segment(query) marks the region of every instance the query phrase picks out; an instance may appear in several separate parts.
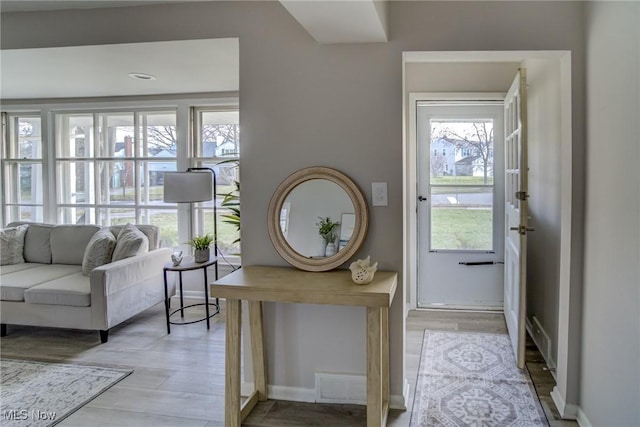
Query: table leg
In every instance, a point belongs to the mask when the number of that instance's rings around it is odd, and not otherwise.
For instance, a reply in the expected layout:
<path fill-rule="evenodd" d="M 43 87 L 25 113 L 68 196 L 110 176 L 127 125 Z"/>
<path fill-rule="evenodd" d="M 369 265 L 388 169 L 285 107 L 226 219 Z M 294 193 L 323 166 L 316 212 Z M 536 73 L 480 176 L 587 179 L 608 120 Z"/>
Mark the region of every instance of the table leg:
<path fill-rule="evenodd" d="M 384 412 L 390 401 L 389 371 L 389 340 L 388 323 L 389 307 L 381 307 L 381 335 L 382 357 L 382 370 L 381 374 L 382 386 L 382 404 L 383 412 L 382 417 L 385 419 L 386 415 Z"/>
<path fill-rule="evenodd" d="M 367 307 L 367 427 L 381 427 L 383 422 L 383 406 L 382 353 L 382 313 L 380 308 L 376 307 Z"/>
<path fill-rule="evenodd" d="M 166 319 L 167 333 L 170 334 L 170 319 L 169 315 L 170 309 L 170 302 L 168 292 L 167 270 L 164 270 L 164 281 L 165 303 L 165 309 Z"/>
<path fill-rule="evenodd" d="M 208 331 L 210 328 L 210 319 L 208 289 L 208 284 L 207 269 L 206 267 L 202 270 L 204 270 L 204 285 L 205 303 L 206 321 Z"/>
<path fill-rule="evenodd" d="M 253 372 L 255 388 L 258 394 L 258 400 L 263 401 L 268 400 L 266 369 L 266 362 L 263 331 L 263 313 L 262 311 L 263 305 L 262 301 L 249 301 L 249 317 L 251 337 Z"/>
<path fill-rule="evenodd" d="M 182 271 L 179 271 L 180 294 L 180 307 L 181 317 L 184 318 L 184 307 L 183 292 L 183 288 Z"/>
<path fill-rule="evenodd" d="M 241 309 L 240 300 L 234 299 L 226 299 L 226 311 L 225 366 L 225 427 L 240 427 L 241 421 L 240 384 L 241 374 L 240 367 L 241 345 L 240 341 L 241 333 Z"/>

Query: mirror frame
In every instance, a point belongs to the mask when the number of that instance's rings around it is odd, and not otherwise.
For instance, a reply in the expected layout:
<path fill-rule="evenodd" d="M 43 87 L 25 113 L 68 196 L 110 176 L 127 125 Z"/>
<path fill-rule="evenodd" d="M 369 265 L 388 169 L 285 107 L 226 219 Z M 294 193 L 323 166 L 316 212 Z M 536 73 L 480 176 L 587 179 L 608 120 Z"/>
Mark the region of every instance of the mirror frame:
<path fill-rule="evenodd" d="M 367 202 L 362 192 L 352 180 L 344 174 L 334 169 L 326 167 L 309 167 L 297 171 L 286 178 L 276 189 L 269 204 L 268 213 L 268 232 L 275 249 L 289 264 L 302 270 L 315 272 L 332 270 L 348 261 L 360 248 L 366 237 L 369 221 Z M 284 202 L 293 189 L 304 182 L 315 179 L 323 179 L 328 180 L 336 184 L 347 193 L 353 204 L 356 219 L 352 236 L 345 247 L 332 256 L 324 258 L 314 258 L 301 254 L 292 248 L 286 240 L 280 228 L 280 213 Z"/>

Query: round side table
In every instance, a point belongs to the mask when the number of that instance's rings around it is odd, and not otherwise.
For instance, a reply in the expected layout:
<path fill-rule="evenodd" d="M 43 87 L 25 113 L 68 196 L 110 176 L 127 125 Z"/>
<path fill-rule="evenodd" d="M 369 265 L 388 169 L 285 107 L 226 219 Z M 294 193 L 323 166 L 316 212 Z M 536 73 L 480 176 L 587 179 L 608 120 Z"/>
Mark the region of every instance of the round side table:
<path fill-rule="evenodd" d="M 185 257 L 180 265 L 174 266 L 172 262 L 168 262 L 163 269 L 164 275 L 165 297 L 165 309 L 167 329 L 167 333 L 170 334 L 170 324 L 188 324 L 200 322 L 206 320 L 208 330 L 210 327 L 210 318 L 214 316 L 220 312 L 219 298 L 216 298 L 216 303 L 209 303 L 207 268 L 215 264 L 215 279 L 218 280 L 218 271 L 217 267 L 218 261 L 217 257 L 211 256 L 207 262 L 195 263 L 193 257 Z M 192 304 L 185 306 L 183 296 L 183 286 L 182 273 L 186 271 L 198 270 L 202 269 L 204 273 L 204 285 L 205 303 L 200 303 Z M 170 313 L 170 298 L 168 294 L 167 272 L 177 272 L 179 276 L 180 296 L 180 307 Z M 204 318 L 186 322 L 172 322 L 170 317 L 179 312 L 184 319 L 184 310 L 188 308 L 197 306 L 205 306 L 206 314 Z M 216 309 L 214 313 L 210 314 L 209 306 L 214 306 Z"/>

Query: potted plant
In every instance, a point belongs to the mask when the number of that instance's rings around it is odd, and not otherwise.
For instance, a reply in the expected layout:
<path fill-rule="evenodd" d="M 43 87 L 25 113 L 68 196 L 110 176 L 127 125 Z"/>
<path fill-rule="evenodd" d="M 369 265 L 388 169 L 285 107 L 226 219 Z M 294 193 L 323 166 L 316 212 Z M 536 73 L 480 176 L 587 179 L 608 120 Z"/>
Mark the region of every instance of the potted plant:
<path fill-rule="evenodd" d="M 321 248 L 321 252 L 320 256 L 332 256 L 336 251 L 335 245 L 336 235 L 335 228 L 341 224 L 337 221 L 335 222 L 329 217 L 317 217 L 321 220 L 315 224 L 318 226 L 318 234 L 322 237 L 323 241 L 323 248 Z"/>
<path fill-rule="evenodd" d="M 193 238 L 188 242 L 194 249 L 194 261 L 197 263 L 205 262 L 209 260 L 210 256 L 210 252 L 209 245 L 214 241 L 214 237 L 209 234 L 201 236 L 197 236 Z"/>

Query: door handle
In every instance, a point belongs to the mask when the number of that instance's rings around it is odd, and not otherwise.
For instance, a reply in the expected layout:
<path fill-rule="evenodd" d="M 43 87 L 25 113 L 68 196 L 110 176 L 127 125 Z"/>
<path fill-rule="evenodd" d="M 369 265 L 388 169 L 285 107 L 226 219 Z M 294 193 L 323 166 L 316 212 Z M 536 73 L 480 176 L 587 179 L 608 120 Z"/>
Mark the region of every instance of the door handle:
<path fill-rule="evenodd" d="M 513 231 L 518 231 L 520 235 L 521 234 L 526 234 L 526 232 L 531 231 L 535 231 L 535 229 L 534 227 L 530 227 L 519 226 L 515 227 L 510 227 L 510 230 Z"/>
<path fill-rule="evenodd" d="M 422 196 L 421 194 L 419 197 L 418 195 L 418 201 L 422 202 L 423 201 L 427 201 L 427 198 Z"/>

